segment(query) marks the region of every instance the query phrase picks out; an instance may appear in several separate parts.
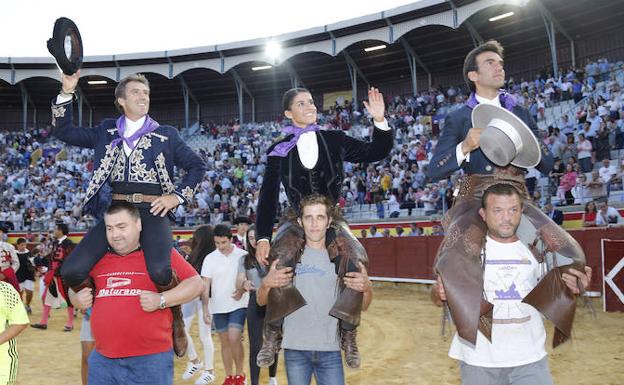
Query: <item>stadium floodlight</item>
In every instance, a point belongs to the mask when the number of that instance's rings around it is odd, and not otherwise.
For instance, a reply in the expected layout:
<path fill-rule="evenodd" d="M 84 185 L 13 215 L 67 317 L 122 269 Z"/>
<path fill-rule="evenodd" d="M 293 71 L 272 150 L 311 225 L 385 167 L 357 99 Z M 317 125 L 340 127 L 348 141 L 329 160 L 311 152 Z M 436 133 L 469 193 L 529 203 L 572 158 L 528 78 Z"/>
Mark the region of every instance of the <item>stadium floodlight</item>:
<path fill-rule="evenodd" d="M 107 84 L 107 81 L 105 80 L 91 80 L 87 82 L 89 83 L 87 84 L 92 85 L 100 85 Z"/>
<path fill-rule="evenodd" d="M 252 71 L 256 71 L 269 69 L 273 67 L 270 65 L 263 65 L 265 66 L 261 66 L 251 67 Z"/>
<path fill-rule="evenodd" d="M 385 44 L 382 45 L 379 45 L 365 48 L 364 51 L 367 52 L 375 51 L 387 48 Z"/>
<path fill-rule="evenodd" d="M 267 42 L 265 50 L 266 54 L 272 59 L 277 59 L 279 56 L 281 49 L 281 47 L 279 43 L 275 41 L 271 40 L 271 41 Z"/>
<path fill-rule="evenodd" d="M 508 12 L 491 18 L 489 18 L 489 21 L 492 22 L 500 20 L 511 16 L 514 15 L 514 12 Z"/>

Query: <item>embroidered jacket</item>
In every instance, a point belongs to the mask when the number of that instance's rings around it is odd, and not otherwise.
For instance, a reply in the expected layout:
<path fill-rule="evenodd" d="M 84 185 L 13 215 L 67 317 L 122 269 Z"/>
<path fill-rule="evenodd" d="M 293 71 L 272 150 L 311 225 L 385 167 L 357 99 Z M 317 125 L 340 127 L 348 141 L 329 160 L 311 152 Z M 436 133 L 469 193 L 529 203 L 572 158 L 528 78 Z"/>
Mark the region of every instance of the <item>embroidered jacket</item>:
<path fill-rule="evenodd" d="M 87 188 L 83 211 L 100 219 L 111 202 L 111 182 L 126 182 L 155 185 L 161 188 L 163 194 L 174 193 L 188 203 L 193 197 L 196 189 L 205 174 L 206 167 L 202 159 L 184 142 L 175 127 L 162 125 L 152 132 L 144 135 L 138 140 L 135 148 L 129 156 L 125 155 L 121 144 L 113 148 L 110 143 L 114 139 L 118 137 L 115 119 L 105 119 L 99 125 L 92 128 L 74 127 L 72 120 L 72 101 L 58 104 L 52 103 L 52 135 L 68 144 L 95 150 L 94 161 L 94 172 Z M 174 166 L 186 170 L 185 174 L 178 186 L 173 185 Z"/>

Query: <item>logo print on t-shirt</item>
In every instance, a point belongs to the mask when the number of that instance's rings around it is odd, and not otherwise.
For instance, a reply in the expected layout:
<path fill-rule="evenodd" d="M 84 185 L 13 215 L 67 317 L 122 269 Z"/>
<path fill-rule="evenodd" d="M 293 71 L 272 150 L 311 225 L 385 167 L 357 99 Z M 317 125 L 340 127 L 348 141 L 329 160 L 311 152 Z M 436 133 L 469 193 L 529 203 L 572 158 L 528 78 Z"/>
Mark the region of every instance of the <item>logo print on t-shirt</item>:
<path fill-rule="evenodd" d="M 303 264 L 304 263 L 300 263 L 296 265 L 295 274 L 297 275 L 312 274 L 316 274 L 322 277 L 326 274 L 326 272 L 313 265 Z"/>
<path fill-rule="evenodd" d="M 496 299 L 503 300 L 515 300 L 522 299 L 521 295 L 520 294 L 516 289 L 516 285 L 513 281 L 508 290 L 495 290 Z"/>
<path fill-rule="evenodd" d="M 115 277 L 108 277 L 106 287 L 108 288 L 112 288 L 117 287 L 126 286 L 131 284 L 131 279 L 127 278 Z"/>

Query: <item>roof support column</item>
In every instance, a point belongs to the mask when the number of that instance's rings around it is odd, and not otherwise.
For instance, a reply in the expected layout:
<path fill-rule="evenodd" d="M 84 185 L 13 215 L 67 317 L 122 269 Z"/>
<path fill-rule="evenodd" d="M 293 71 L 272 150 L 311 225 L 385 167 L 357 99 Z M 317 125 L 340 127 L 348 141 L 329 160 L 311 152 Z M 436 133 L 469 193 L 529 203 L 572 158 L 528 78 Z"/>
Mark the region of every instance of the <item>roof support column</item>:
<path fill-rule="evenodd" d="M 300 86 L 305 88 L 305 86 L 301 80 L 301 79 L 297 73 L 289 62 L 285 61 L 286 62 L 282 63 L 286 69 L 288 71 L 291 82 L 291 87 L 294 88 L 300 87 Z"/>
<path fill-rule="evenodd" d="M 189 98 L 195 103 L 196 107 L 196 120 L 199 124 L 200 118 L 200 105 L 198 101 L 194 96 L 183 77 L 181 73 L 178 77 L 179 77 L 183 95 L 184 109 L 184 122 L 185 128 L 190 127 L 190 113 Z"/>
<path fill-rule="evenodd" d="M 571 62 L 572 66 L 576 66 L 575 55 L 575 45 L 574 40 L 571 36 L 562 26 L 559 22 L 552 14 L 544 5 L 541 0 L 534 0 L 534 4 L 539 8 L 540 12 L 545 19 L 545 23 L 547 19 L 551 24 L 551 28 L 558 30 L 565 38 L 569 40 L 570 44 L 571 52 Z M 546 28 L 548 34 L 548 25 Z M 550 42 L 550 36 L 549 39 Z M 553 40 L 554 43 L 554 37 Z"/>
<path fill-rule="evenodd" d="M 78 105 L 78 125 L 83 127 L 83 106 L 86 104 L 89 111 L 89 126 L 92 127 L 93 125 L 92 118 L 93 120 L 93 113 L 92 108 L 85 96 L 84 93 L 80 87 L 76 87 L 76 98 Z"/>
<path fill-rule="evenodd" d="M 431 88 L 432 84 L 432 79 L 431 72 L 416 53 L 407 40 L 402 36 L 399 40 L 405 51 L 408 57 L 408 61 L 410 66 L 410 70 L 412 78 L 412 87 L 413 95 L 416 96 L 418 91 L 417 88 L 417 73 L 416 64 L 420 65 L 425 71 L 428 75 L 428 87 Z"/>
<path fill-rule="evenodd" d="M 464 24 L 469 32 L 473 43 L 474 47 L 476 47 L 483 44 L 484 40 L 473 25 L 467 20 L 464 23 Z M 458 28 L 457 21 L 458 20 L 457 13 L 457 8 L 453 1 L 454 0 L 447 0 L 453 11 L 454 29 Z"/>
<path fill-rule="evenodd" d="M 252 108 L 251 117 L 251 121 L 255 123 L 255 98 L 249 90 L 244 82 L 235 69 L 231 69 L 235 82 L 238 99 L 239 109 L 239 125 L 244 123 L 243 119 L 244 95 L 245 91 L 249 96 L 251 100 L 251 110 Z"/>
<path fill-rule="evenodd" d="M 367 84 L 367 88 L 370 88 L 370 84 L 363 73 L 359 68 L 355 62 L 347 52 L 343 50 L 343 55 L 346 60 L 349 73 L 351 79 L 352 93 L 352 102 L 354 110 L 358 110 L 357 85 L 358 76 Z"/>
<path fill-rule="evenodd" d="M 550 48 L 551 54 L 552 63 L 553 71 L 553 76 L 556 80 L 559 76 L 558 69 L 557 56 L 556 43 L 555 30 L 553 22 L 548 20 L 546 16 L 542 15 L 544 20 L 546 30 Z"/>
<path fill-rule="evenodd" d="M 37 110 L 36 106 L 32 100 L 23 82 L 20 82 L 21 97 L 22 103 L 22 127 L 24 132 L 26 132 L 28 127 L 28 104 L 30 103 L 33 108 L 33 125 L 37 125 Z"/>

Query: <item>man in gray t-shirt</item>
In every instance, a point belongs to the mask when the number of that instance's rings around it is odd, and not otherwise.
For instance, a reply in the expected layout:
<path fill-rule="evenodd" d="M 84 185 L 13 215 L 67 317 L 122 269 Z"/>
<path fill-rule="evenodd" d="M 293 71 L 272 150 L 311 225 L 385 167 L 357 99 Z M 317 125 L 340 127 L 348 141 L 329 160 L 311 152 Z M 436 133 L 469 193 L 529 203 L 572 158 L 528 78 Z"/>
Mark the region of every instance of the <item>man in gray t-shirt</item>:
<path fill-rule="evenodd" d="M 301 217 L 297 220 L 304 230 L 306 241 L 305 251 L 296 267 L 296 277 L 293 281 L 293 273 L 291 268 L 276 269 L 277 260 L 275 260 L 257 292 L 257 301 L 260 306 L 266 304 L 269 291 L 273 288 L 286 286 L 292 282 L 304 297 L 307 304 L 284 318 L 282 348 L 283 346 L 288 381 L 289 385 L 310 385 L 313 374 L 318 385 L 337 385 L 344 384 L 343 365 L 339 341 L 338 320 L 328 314 L 337 297 L 337 276 L 335 266 L 330 260 L 326 246 L 326 232 L 331 222 L 333 207 L 327 198 L 319 195 L 311 195 L 301 200 Z M 363 293 L 363 303 L 362 310 L 366 310 L 372 301 L 372 287 L 363 264 L 360 264 L 360 272 L 347 273 L 344 279 L 345 286 Z"/>

